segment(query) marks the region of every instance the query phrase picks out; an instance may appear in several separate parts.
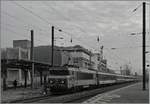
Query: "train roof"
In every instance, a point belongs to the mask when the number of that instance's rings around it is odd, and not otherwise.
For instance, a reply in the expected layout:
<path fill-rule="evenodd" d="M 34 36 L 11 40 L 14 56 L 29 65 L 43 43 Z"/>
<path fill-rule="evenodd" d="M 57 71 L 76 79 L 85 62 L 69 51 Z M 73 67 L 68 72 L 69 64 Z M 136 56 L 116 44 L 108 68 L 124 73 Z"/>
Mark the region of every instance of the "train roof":
<path fill-rule="evenodd" d="M 70 66 L 60 66 L 58 67 L 59 66 L 50 68 L 50 70 L 64 70 L 77 71 L 89 73 L 95 73 L 98 71 L 96 70 L 91 70 L 90 68 L 90 70 L 87 68 L 78 67 Z M 99 72 L 98 73 L 98 74 L 109 75 L 121 77 L 125 77 L 130 78 L 128 77 L 132 78 L 130 77 L 135 78 L 135 76 L 123 75 L 111 73 Z"/>
<path fill-rule="evenodd" d="M 109 75 L 121 77 L 130 77 L 130 78 L 135 76 L 124 75 L 116 74 L 109 73 L 99 72 L 98 73 L 98 74 Z"/>

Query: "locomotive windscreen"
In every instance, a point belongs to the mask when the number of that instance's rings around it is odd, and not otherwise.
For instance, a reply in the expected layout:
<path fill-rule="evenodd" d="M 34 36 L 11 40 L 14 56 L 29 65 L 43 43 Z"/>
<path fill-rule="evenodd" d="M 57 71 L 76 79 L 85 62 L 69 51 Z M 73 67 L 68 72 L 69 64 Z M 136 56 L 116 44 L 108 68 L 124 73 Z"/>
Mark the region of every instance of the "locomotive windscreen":
<path fill-rule="evenodd" d="M 69 75 L 69 70 L 50 70 L 50 74 L 53 75 Z"/>

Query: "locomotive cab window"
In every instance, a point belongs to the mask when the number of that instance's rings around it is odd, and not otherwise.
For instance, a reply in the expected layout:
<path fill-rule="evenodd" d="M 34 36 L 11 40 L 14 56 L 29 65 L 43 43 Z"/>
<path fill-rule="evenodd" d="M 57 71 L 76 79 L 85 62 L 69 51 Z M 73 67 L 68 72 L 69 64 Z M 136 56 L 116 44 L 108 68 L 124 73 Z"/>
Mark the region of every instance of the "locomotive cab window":
<path fill-rule="evenodd" d="M 69 75 L 69 70 L 50 70 L 50 74 L 53 75 Z"/>
<path fill-rule="evenodd" d="M 77 72 L 78 80 L 82 80 L 93 79 L 93 74 L 91 73 L 89 73 Z"/>

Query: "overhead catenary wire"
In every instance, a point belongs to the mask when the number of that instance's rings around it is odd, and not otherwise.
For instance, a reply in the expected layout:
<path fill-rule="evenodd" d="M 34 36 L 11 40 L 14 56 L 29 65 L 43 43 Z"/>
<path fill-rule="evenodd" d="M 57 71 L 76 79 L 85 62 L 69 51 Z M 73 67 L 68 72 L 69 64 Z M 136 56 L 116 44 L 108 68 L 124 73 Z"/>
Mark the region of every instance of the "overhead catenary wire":
<path fill-rule="evenodd" d="M 15 31 L 7 27 L 1 27 L 4 28 L 4 29 L 9 31 L 15 33 L 15 35 L 26 37 L 24 38 L 28 38 L 27 35 L 25 35 L 18 33 Z M 20 34 L 21 35 L 19 35 L 19 34 Z"/>
<path fill-rule="evenodd" d="M 42 3 L 47 7 L 55 11 L 57 14 L 58 15 L 61 17 L 63 17 L 66 21 L 70 21 L 71 23 L 71 19 L 67 17 L 53 7 L 48 5 L 48 4 L 43 1 Z M 82 27 L 76 26 L 79 24 L 75 23 L 78 24 L 73 26 L 79 29 L 79 30 L 85 34 L 87 34 L 87 32 L 81 28 Z M 50 14 L 49 10 L 48 11 Z"/>
<path fill-rule="evenodd" d="M 115 49 L 113 50 L 118 49 L 125 49 L 129 48 L 133 49 L 137 48 L 141 48 L 143 46 L 131 46 L 127 47 L 117 47 L 113 48 L 115 47 L 109 48 L 106 49 Z M 148 47 L 150 47 L 150 45 L 145 46 Z"/>
<path fill-rule="evenodd" d="M 30 25 L 34 27 L 37 27 L 40 31 L 43 31 L 44 33 L 48 33 L 48 32 L 46 32 L 46 30 L 42 29 L 40 27 L 33 24 L 30 24 L 24 21 L 24 19 L 18 18 L 16 16 L 14 16 L 4 11 L 1 11 L 1 13 L 4 13 L 4 14 L 17 21 L 18 22 L 23 25 L 21 25 L 22 27 L 27 27 L 29 29 L 30 28 Z M 43 30 L 44 30 L 44 31 Z"/>
<path fill-rule="evenodd" d="M 106 51 L 105 50 L 106 53 L 104 54 L 108 53 L 107 56 L 108 58 L 108 55 L 111 60 L 112 58 L 114 63 L 119 62 L 124 63 L 125 61 L 119 58 L 114 54 L 110 53 L 112 52 Z M 114 60 L 115 58 L 115 62 Z M 110 61 L 110 60 L 109 59 L 109 61 Z"/>
<path fill-rule="evenodd" d="M 21 5 L 16 2 L 11 2 L 17 5 L 18 7 L 22 8 L 26 11 L 27 11 L 36 17 L 38 17 L 38 18 L 49 26 L 54 26 L 60 29 L 59 27 L 48 21 L 47 20 L 36 13 L 29 9 L 24 7 L 24 6 Z"/>
<path fill-rule="evenodd" d="M 63 30 L 63 32 L 64 32 L 64 31 Z M 69 32 L 69 34 L 70 34 L 70 33 Z M 73 36 L 74 36 L 74 35 L 73 34 Z M 89 46 L 88 45 L 88 47 L 89 47 Z"/>
<path fill-rule="evenodd" d="M 125 62 L 129 62 L 128 61 L 120 57 L 116 54 L 115 54 L 113 50 L 112 54 L 113 54 L 119 59 Z M 107 49 L 105 50 L 109 50 L 109 51 L 113 49 Z"/>
<path fill-rule="evenodd" d="M 110 53 L 110 51 L 106 51 L 108 54 L 107 56 L 109 55 L 110 60 L 108 59 L 109 63 L 111 63 L 112 66 L 115 66 L 115 68 L 117 68 L 123 65 L 123 64 L 125 64 L 126 62 L 123 60 L 119 58 L 114 53 L 112 57 L 112 53 Z M 116 67 L 116 62 L 118 64 Z M 113 60 L 113 61 L 112 61 Z M 115 60 L 115 61 L 114 61 Z M 118 61 L 117 60 L 118 60 Z M 119 61 L 120 60 L 120 61 Z M 119 66 L 118 65 L 119 65 Z"/>
<path fill-rule="evenodd" d="M 46 7 L 50 8 L 53 10 L 57 13 L 57 15 L 59 15 L 64 18 L 63 18 L 68 21 L 69 20 L 70 21 L 70 19 L 65 16 L 62 13 L 56 10 L 55 8 L 52 7 L 52 6 L 49 6 L 45 1 L 42 1 L 42 2 Z M 49 10 L 48 10 L 49 11 Z M 50 13 L 50 12 L 49 13 Z"/>
<path fill-rule="evenodd" d="M 138 5 L 132 12 L 134 12 L 138 10 L 142 5 L 142 4 Z"/>
<path fill-rule="evenodd" d="M 3 21 L 0 23 L 1 26 L 6 25 L 6 26 L 9 26 L 14 28 L 15 27 L 16 29 L 18 29 L 18 27 L 20 28 L 20 25 L 18 26 L 11 23 L 10 22 L 8 23 L 8 22 L 4 22 Z M 25 29 L 25 30 L 28 30 L 28 28 L 26 28 L 26 26 L 23 26 L 21 25 L 21 29 Z M 3 22 L 3 23 L 2 22 Z"/>
<path fill-rule="evenodd" d="M 33 13 L 33 12 L 32 11 L 32 13 Z M 64 32 L 64 31 L 63 30 L 63 32 Z M 70 33 L 69 32 L 69 34 L 70 34 Z"/>
<path fill-rule="evenodd" d="M 14 34 L 17 35 L 21 37 L 23 37 L 29 39 L 30 37 L 30 33 L 28 37 L 28 35 L 25 35 L 21 33 L 15 31 L 7 27 L 3 27 L 4 29 L 9 31 L 10 32 L 16 33 Z M 46 42 L 43 40 L 36 39 L 36 41 L 41 42 Z M 2 33 L 2 35 L 3 35 L 3 34 Z"/>
<path fill-rule="evenodd" d="M 115 58 L 116 58 L 126 63 L 129 62 L 127 60 L 123 59 L 117 55 L 112 52 L 109 51 L 113 49 L 105 48 L 103 48 L 107 51 L 104 51 L 110 53 L 111 56 L 113 54 Z"/>
<path fill-rule="evenodd" d="M 30 10 L 24 7 L 19 4 L 17 4 L 17 5 L 26 10 L 35 16 L 36 16 L 46 23 L 50 23 L 44 19 L 40 16 L 36 14 Z M 56 27 L 56 26 L 55 25 L 55 27 Z"/>
<path fill-rule="evenodd" d="M 122 66 L 123 64 L 127 64 L 128 62 L 125 61 L 125 60 L 123 60 L 114 54 L 113 54 L 114 57 L 112 57 L 112 53 L 109 52 L 109 51 L 106 51 L 109 54 L 107 56 L 109 55 L 109 57 L 111 60 L 108 59 L 109 63 L 111 61 L 111 62 L 114 62 L 114 64 L 112 63 L 114 67 L 114 65 L 117 67 L 119 67 Z M 118 65 L 117 66 L 115 65 L 117 63 Z M 113 60 L 113 61 L 112 60 Z M 115 60 L 115 61 L 114 61 Z M 118 61 L 117 60 L 118 60 Z M 120 61 L 119 61 L 120 60 Z M 119 66 L 118 66 L 119 65 Z"/>
<path fill-rule="evenodd" d="M 15 33 L 18 33 L 14 31 L 13 32 L 12 28 L 17 28 L 18 31 L 18 27 L 15 27 L 17 26 L 9 23 L 5 23 L 5 24 L 4 26 L 2 22 L 1 24 L 1 27 L 4 27 L 6 24 L 8 30 L 8 27 L 10 27 L 12 32 Z M 30 31 L 29 28 L 27 29 L 24 27 L 28 33 Z M 38 41 L 41 41 L 46 42 L 43 40 L 39 40 L 38 38 Z M 28 35 L 24 35 L 24 37 L 26 36 Z M 20 35 L 19 36 L 23 33 L 20 34 L 19 32 Z M 10 29 L 9 28 L 9 30 L 10 30 Z M 19 28 L 19 30 L 20 30 L 20 29 Z M 17 35 L 18 34 L 16 34 L 16 35 Z M 42 36 L 42 35 L 41 34 L 41 36 Z"/>
<path fill-rule="evenodd" d="M 49 22 L 48 21 L 44 21 L 46 20 L 44 19 L 30 10 L 15 2 L 15 4 L 27 11 L 34 15 L 35 16 L 36 16 L 42 20 L 46 23 L 49 24 Z M 59 28 L 55 26 L 55 28 L 59 30 L 61 28 Z M 68 34 L 68 32 L 65 32 L 63 29 L 63 32 Z M 14 2 L 13 1 L 13 3 L 14 3 Z M 69 34 L 70 34 L 70 33 L 69 32 Z"/>
<path fill-rule="evenodd" d="M 29 9 L 28 9 L 21 5 L 15 2 L 12 3 L 14 3 L 18 6 L 29 12 L 33 15 L 37 17 L 43 21 L 47 24 L 52 25 L 50 26 L 55 26 L 55 30 L 56 29 L 60 30 L 60 28 L 54 25 L 40 16 L 37 14 L 33 12 Z M 66 33 L 68 33 L 64 31 L 64 30 L 62 31 Z"/>
<path fill-rule="evenodd" d="M 13 3 L 20 7 L 21 8 L 22 8 L 27 11 L 33 15 L 37 17 L 44 22 L 49 25 L 52 25 L 50 22 L 45 19 L 44 19 L 40 16 L 34 12 L 29 9 L 24 7 L 24 6 L 21 5 L 16 2 L 13 1 L 12 3 Z"/>
<path fill-rule="evenodd" d="M 80 38 L 74 37 L 76 36 L 73 34 L 62 30 L 62 32 L 66 34 L 72 38 L 72 42 L 74 38 L 75 39 L 76 38 L 76 40 L 83 44 L 84 44 L 84 45 L 88 43 L 83 42 L 85 43 L 82 42 L 84 41 L 79 41 Z M 90 48 L 93 49 L 94 49 L 94 48 L 88 45 L 89 46 L 85 45 Z M 55 28 L 58 30 L 60 28 Z"/>

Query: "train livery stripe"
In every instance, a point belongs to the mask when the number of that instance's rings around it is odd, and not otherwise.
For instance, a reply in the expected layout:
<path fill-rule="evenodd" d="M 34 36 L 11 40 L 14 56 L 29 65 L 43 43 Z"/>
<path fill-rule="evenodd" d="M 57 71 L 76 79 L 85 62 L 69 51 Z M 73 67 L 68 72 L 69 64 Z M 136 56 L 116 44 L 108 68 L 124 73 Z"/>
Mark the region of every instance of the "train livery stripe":
<path fill-rule="evenodd" d="M 76 86 L 85 85 L 93 85 L 97 82 L 94 80 L 76 80 L 75 83 Z"/>
<path fill-rule="evenodd" d="M 115 83 L 117 81 L 115 80 L 107 80 L 105 81 L 99 81 L 100 84 L 104 84 Z"/>

